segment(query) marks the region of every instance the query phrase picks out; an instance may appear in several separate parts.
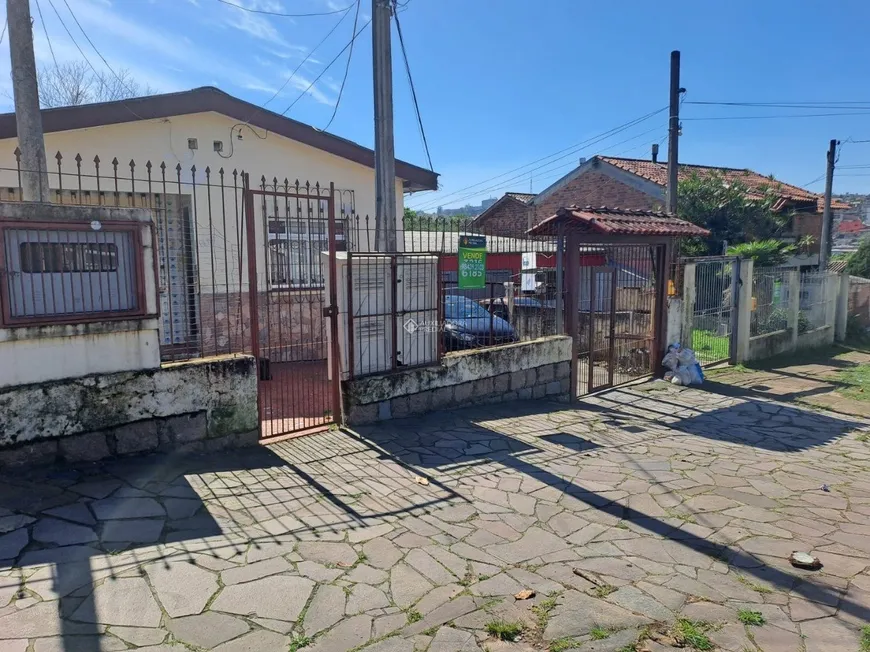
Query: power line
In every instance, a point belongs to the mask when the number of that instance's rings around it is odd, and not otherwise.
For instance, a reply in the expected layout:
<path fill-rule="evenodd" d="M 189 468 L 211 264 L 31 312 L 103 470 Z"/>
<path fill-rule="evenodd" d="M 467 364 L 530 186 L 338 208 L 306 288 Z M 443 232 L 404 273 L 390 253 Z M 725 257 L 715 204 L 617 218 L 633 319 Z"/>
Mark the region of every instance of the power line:
<path fill-rule="evenodd" d="M 706 121 L 729 120 L 744 120 L 767 119 L 794 118 L 828 117 L 837 116 L 860 116 L 865 117 L 869 114 L 865 112 L 854 111 L 852 112 L 824 113 L 814 114 L 789 114 L 769 115 L 747 116 L 728 116 L 698 117 L 694 118 L 688 117 L 680 117 L 684 121 Z"/>
<path fill-rule="evenodd" d="M 55 67 L 59 69 L 59 67 L 53 48 L 50 38 L 47 31 L 47 27 L 42 13 L 40 5 L 38 0 L 36 0 L 36 4 L 40 19 L 53 61 L 54 61 Z"/>
<path fill-rule="evenodd" d="M 667 110 L 668 107 L 663 107 L 647 114 L 580 142 L 503 173 L 457 190 L 440 197 L 434 203 L 427 200 L 422 202 L 413 208 L 417 210 L 425 209 L 443 202 L 444 200 L 486 184 L 544 161 L 549 161 L 537 167 L 526 171 L 514 178 L 508 179 L 505 183 L 524 176 L 557 161 L 573 155 L 582 149 L 588 147 L 639 124 L 652 117 Z M 484 189 L 473 192 L 469 197 L 487 191 Z"/>
<path fill-rule="evenodd" d="M 406 72 L 412 96 L 417 121 L 420 134 L 429 165 L 429 170 L 434 171 L 429 148 L 420 112 L 419 105 L 411 71 L 404 41 L 399 16 L 398 5 L 398 0 L 393 0 L 396 7 L 394 15 L 402 54 Z M 407 7 L 407 3 L 411 0 L 407 0 L 402 7 Z"/>
<path fill-rule="evenodd" d="M 297 66 L 287 78 L 280 88 L 264 103 L 250 115 L 245 124 L 249 123 L 251 118 L 256 114 L 258 110 L 263 109 L 269 104 L 277 98 L 290 82 L 301 68 L 315 53 L 335 31 L 348 15 L 351 7 L 346 9 L 341 17 L 324 37 L 308 54 Z"/>
<path fill-rule="evenodd" d="M 566 170 L 577 168 L 577 164 L 574 160 L 566 163 L 559 163 L 552 167 L 547 167 L 566 157 L 564 156 L 540 166 L 494 185 L 486 188 L 476 190 L 460 198 L 451 200 L 451 203 L 463 201 L 487 192 L 502 190 L 512 186 L 520 179 L 524 179 L 527 174 L 546 168 L 536 176 L 540 179 L 547 179 L 564 176 Z M 638 134 L 609 146 L 604 149 L 610 149 L 636 139 L 659 129 L 659 128 Z M 442 203 L 442 197 L 438 200 L 425 206 L 422 210 L 430 209 L 434 206 Z M 597 142 L 607 139 L 601 137 Z"/>
<path fill-rule="evenodd" d="M 4 21 L 4 26 L 2 32 L 1 34 L 0 32 L 0 44 L 2 44 L 4 38 L 8 27 L 8 16 L 5 22 Z"/>
<path fill-rule="evenodd" d="M 99 78 L 100 74 L 93 65 L 75 39 L 61 16 L 54 3 L 53 0 L 49 0 L 49 3 L 69 37 L 94 74 Z M 64 0 L 72 16 L 82 32 L 91 45 L 105 63 L 105 60 L 87 36 L 72 11 L 69 7 L 68 3 Z M 143 120 L 145 119 L 137 113 L 124 102 L 122 101 L 123 106 L 138 119 Z M 106 63 L 112 73 L 117 76 L 108 64 Z M 123 85 L 123 80 L 118 79 Z"/>
<path fill-rule="evenodd" d="M 812 109 L 835 108 L 840 109 L 847 108 L 859 110 L 865 110 L 870 109 L 870 102 L 850 101 L 784 102 L 772 103 L 760 102 L 724 102 L 702 101 L 689 101 L 685 104 L 715 106 L 750 107 L 763 108 L 761 107 L 776 108 L 791 108 Z M 859 106 L 848 106 L 850 105 L 861 105 Z"/>
<path fill-rule="evenodd" d="M 296 14 L 279 12 L 275 11 L 250 8 L 235 3 L 228 0 L 217 0 L 218 2 L 250 13 L 267 15 L 281 17 L 308 17 L 332 15 L 346 11 L 352 8 L 352 4 L 340 9 L 323 12 L 300 13 Z"/>
<path fill-rule="evenodd" d="M 353 43 L 356 37 L 364 31 L 368 27 L 371 22 L 370 18 L 353 36 L 350 42 L 344 46 L 340 52 L 333 58 L 321 72 L 292 103 L 285 108 L 280 115 L 285 115 L 295 104 L 299 102 L 302 98 L 329 69 Z"/>
<path fill-rule="evenodd" d="M 356 5 L 356 9 L 352 31 L 352 35 L 350 45 L 345 71 L 340 87 L 337 100 L 331 118 L 323 129 L 324 132 L 330 127 L 337 114 L 338 109 L 340 105 L 348 75 L 353 53 L 356 36 L 356 31 L 361 4 L 361 0 L 357 0 Z"/>

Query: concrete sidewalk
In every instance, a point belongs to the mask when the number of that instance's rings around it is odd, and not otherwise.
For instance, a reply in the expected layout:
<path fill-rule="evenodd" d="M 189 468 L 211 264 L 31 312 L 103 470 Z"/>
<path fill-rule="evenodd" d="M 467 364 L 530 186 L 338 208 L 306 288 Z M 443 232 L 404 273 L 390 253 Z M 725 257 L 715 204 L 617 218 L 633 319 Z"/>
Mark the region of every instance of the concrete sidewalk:
<path fill-rule="evenodd" d="M 155 456 L 6 477 L 0 482 L 0 652 L 98 650 L 356 650 L 383 652 L 503 650 L 669 650 L 697 633 L 721 651 L 861 651 L 861 627 L 870 622 L 870 443 L 862 442 L 870 421 L 802 409 L 769 400 L 648 384 L 591 397 L 574 409 L 541 402 L 456 411 L 368 428 L 356 434 L 332 431 L 264 448 L 193 457 Z M 795 550 L 813 552 L 825 565 L 819 572 L 794 569 L 786 559 Z M 522 628 L 515 643 L 499 642 L 485 631 L 496 620 Z M 513 596 L 529 588 L 536 596 L 518 601 Z"/>

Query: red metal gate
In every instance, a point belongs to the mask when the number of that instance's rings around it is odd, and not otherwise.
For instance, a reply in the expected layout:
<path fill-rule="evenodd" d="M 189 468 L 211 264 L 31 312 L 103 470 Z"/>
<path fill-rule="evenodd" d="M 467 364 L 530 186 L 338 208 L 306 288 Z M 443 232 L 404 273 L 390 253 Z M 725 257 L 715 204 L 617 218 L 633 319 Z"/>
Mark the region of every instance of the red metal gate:
<path fill-rule="evenodd" d="M 330 349 L 338 343 L 337 298 L 335 262 L 341 228 L 336 219 L 334 185 L 267 185 L 264 178 L 259 189 L 251 188 L 247 174 L 244 189 L 252 353 L 258 361 L 259 373 L 258 405 L 263 439 L 318 430 L 340 421 L 341 403 L 337 356 Z"/>

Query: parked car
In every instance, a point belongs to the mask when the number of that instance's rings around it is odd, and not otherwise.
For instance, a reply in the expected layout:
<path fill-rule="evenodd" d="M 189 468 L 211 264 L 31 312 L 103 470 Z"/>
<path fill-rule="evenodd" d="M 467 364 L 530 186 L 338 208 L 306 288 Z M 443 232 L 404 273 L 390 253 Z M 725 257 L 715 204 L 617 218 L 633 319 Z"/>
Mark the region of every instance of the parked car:
<path fill-rule="evenodd" d="M 480 346 L 500 344 L 515 342 L 519 339 L 514 329 L 507 321 L 491 314 L 471 298 L 459 295 L 445 295 L 444 300 L 444 327 L 443 338 L 445 350 L 452 351 L 473 348 Z"/>

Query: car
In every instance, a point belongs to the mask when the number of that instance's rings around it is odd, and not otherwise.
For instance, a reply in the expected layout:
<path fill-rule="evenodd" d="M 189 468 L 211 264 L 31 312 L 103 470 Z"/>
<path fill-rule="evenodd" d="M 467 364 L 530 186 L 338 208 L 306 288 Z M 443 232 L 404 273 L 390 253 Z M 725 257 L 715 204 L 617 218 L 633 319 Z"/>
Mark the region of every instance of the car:
<path fill-rule="evenodd" d="M 444 321 L 443 338 L 445 350 L 452 351 L 513 342 L 519 339 L 514 329 L 507 321 L 490 313 L 475 301 L 467 297 L 459 295 L 445 295 L 444 300 Z"/>

